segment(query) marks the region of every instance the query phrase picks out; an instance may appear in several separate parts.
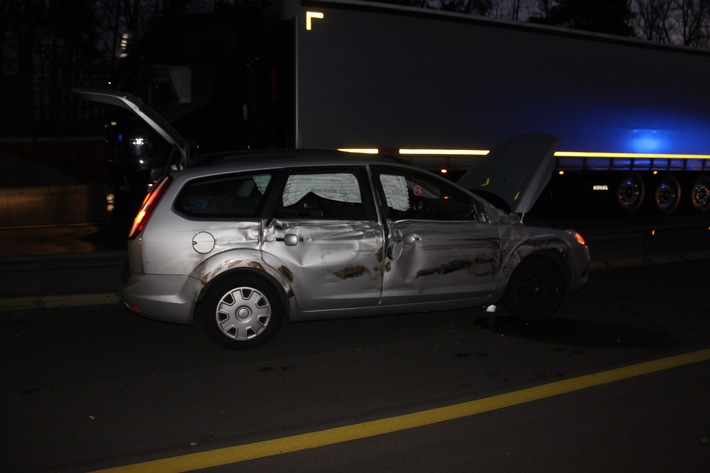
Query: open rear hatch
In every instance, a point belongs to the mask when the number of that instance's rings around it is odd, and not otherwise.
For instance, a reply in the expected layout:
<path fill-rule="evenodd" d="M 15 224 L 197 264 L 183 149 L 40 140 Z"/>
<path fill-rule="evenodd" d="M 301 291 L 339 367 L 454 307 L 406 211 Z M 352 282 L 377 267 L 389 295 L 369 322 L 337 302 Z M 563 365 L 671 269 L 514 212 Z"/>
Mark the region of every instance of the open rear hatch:
<path fill-rule="evenodd" d="M 132 112 L 145 122 L 149 126 L 179 152 L 180 156 L 179 162 L 175 163 L 179 168 L 185 167 L 189 158 L 190 145 L 164 117 L 146 105 L 138 98 L 130 94 L 106 89 L 84 88 L 77 88 L 72 91 L 85 100 L 115 106 Z"/>

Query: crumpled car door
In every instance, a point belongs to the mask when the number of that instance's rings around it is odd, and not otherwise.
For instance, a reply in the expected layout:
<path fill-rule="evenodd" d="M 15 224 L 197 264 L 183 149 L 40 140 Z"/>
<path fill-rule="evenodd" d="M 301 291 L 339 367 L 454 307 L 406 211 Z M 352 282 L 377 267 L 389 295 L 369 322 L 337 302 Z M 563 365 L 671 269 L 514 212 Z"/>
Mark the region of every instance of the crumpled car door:
<path fill-rule="evenodd" d="M 387 218 L 387 269 L 384 274 L 382 304 L 441 302 L 457 300 L 484 300 L 496 289 L 500 264 L 500 242 L 498 226 L 479 221 L 475 208 L 475 203 L 472 197 L 448 187 L 443 182 L 431 181 L 414 173 L 399 174 L 385 169 L 377 177 L 383 189 Z"/>
<path fill-rule="evenodd" d="M 355 174 L 341 171 L 335 172 L 312 172 L 289 175 L 273 218 L 268 221 L 264 230 L 263 254 L 265 262 L 276 269 L 290 282 L 300 311 L 333 310 L 377 306 L 381 295 L 383 263 L 383 228 L 374 216 L 374 211 L 368 212 Z"/>

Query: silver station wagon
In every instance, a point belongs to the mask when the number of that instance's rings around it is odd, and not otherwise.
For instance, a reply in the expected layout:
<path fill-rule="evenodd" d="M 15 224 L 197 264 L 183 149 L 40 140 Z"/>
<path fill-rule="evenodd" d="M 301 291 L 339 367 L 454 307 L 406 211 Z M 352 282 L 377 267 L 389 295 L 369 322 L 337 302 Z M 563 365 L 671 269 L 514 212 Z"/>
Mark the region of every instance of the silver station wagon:
<path fill-rule="evenodd" d="M 119 297 L 132 312 L 154 319 L 184 324 L 200 321 L 211 338 L 229 348 L 253 347 L 273 337 L 284 320 L 299 321 L 479 307 L 492 309 L 501 302 L 513 316 L 529 319 L 547 318 L 556 312 L 566 296 L 586 283 L 590 255 L 581 236 L 574 231 L 524 225 L 521 217 L 532 205 L 550 177 L 556 137 L 530 135 L 504 144 L 462 177 L 463 187 L 398 159 L 328 151 L 294 150 L 228 153 L 206 156 L 171 171 L 154 185 L 130 231 L 128 245 L 129 260 Z M 131 108 L 187 156 L 184 144 L 174 131 L 132 96 L 104 91 L 78 91 L 87 99 Z M 510 212 L 497 208 L 468 189 L 482 186 L 498 195 L 510 208 Z M 515 170 L 499 177 L 503 168 Z M 521 154 L 539 157 L 521 160 Z"/>

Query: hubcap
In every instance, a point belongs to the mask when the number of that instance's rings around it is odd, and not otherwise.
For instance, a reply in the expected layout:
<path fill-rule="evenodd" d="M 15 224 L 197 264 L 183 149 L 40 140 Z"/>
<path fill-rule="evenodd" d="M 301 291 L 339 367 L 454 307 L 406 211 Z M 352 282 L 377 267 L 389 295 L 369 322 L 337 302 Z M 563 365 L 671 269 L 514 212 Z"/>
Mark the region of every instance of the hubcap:
<path fill-rule="evenodd" d="M 217 305 L 215 315 L 218 326 L 224 335 L 235 340 L 243 341 L 257 337 L 266 329 L 271 318 L 271 306 L 266 296 L 254 288 L 238 287 L 224 294 Z"/>

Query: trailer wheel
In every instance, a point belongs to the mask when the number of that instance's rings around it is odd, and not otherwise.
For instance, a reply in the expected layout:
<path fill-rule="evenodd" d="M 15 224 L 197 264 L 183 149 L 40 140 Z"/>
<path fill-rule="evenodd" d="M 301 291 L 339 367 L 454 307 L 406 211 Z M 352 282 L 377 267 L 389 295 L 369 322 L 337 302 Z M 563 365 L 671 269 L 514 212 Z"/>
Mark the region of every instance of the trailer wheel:
<path fill-rule="evenodd" d="M 704 213 L 710 210 L 710 178 L 706 175 L 702 175 L 697 178 L 692 187 L 690 193 L 691 203 L 694 209 L 702 213 Z"/>
<path fill-rule="evenodd" d="M 645 192 L 645 188 L 643 180 L 637 173 L 630 173 L 622 178 L 616 188 L 615 195 L 616 201 L 620 208 L 629 213 L 633 213 L 639 209 L 643 202 Z"/>
<path fill-rule="evenodd" d="M 669 214 L 673 213 L 676 209 L 680 201 L 681 191 L 680 185 L 676 177 L 670 174 L 664 174 L 657 185 L 655 192 L 655 202 L 656 206 L 662 213 Z"/>

